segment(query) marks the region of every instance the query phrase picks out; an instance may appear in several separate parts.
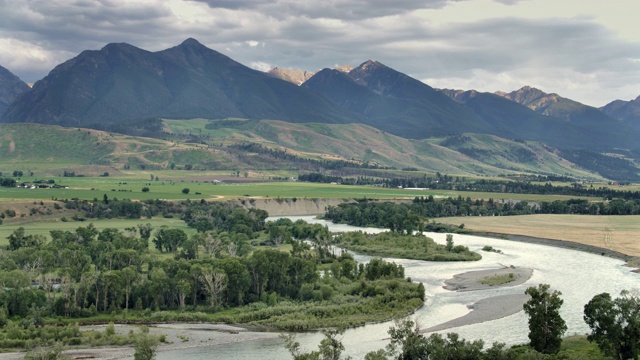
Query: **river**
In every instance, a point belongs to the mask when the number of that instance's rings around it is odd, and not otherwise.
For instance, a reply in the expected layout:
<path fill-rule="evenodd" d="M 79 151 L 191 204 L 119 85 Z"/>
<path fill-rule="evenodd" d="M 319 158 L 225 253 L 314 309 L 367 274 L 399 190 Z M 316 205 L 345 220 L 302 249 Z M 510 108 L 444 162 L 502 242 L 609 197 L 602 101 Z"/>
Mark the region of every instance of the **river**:
<path fill-rule="evenodd" d="M 482 254 L 482 260 L 475 262 L 431 262 L 386 258 L 404 266 L 406 275 L 424 284 L 426 293 L 425 305 L 410 317 L 425 329 L 462 316 L 469 312 L 468 306 L 482 299 L 499 295 L 522 294 L 527 287 L 543 283 L 551 284 L 551 289 L 561 291 L 564 302 L 560 312 L 568 327 L 566 335 L 585 334 L 589 330 L 583 319 L 583 307 L 594 295 L 609 291 L 615 298 L 623 290 L 638 290 L 640 286 L 640 275 L 630 271 L 623 261 L 590 253 L 562 248 L 497 239 L 462 235 L 454 235 L 454 245 L 463 245 Z M 224 359 L 290 359 L 280 339 L 268 339 L 211 347 L 202 347 L 163 352 L 158 353 L 157 360 L 189 360 L 217 358 Z M 456 274 L 476 270 L 495 269 L 510 265 L 533 268 L 533 276 L 523 285 L 469 292 L 454 292 L 443 289 L 443 282 Z M 455 332 L 467 340 L 483 339 L 488 347 L 495 341 L 513 345 L 528 342 L 527 314 L 521 312 L 496 320 L 444 330 L 442 333 Z M 346 349 L 345 354 L 361 360 L 366 353 L 384 347 L 388 341 L 387 329 L 395 323 L 391 321 L 347 330 L 342 340 Z M 361 230 L 373 233 L 384 231 L 380 229 L 355 227 L 335 224 L 309 216 L 288 216 L 293 220 L 302 219 L 312 223 L 326 224 L 331 231 L 344 231 Z M 322 337 L 319 333 L 298 334 L 297 339 L 305 350 L 315 350 Z M 446 234 L 428 233 L 436 242 L 444 244 Z M 499 253 L 480 251 L 486 244 L 503 252 Z M 365 262 L 371 257 L 355 254 L 356 261 Z"/>

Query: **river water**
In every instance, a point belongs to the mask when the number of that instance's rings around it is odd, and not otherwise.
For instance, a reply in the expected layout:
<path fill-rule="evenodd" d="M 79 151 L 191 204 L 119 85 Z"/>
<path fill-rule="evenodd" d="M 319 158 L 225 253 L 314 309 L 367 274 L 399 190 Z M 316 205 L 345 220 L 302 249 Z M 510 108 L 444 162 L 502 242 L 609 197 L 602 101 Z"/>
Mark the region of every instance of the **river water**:
<path fill-rule="evenodd" d="M 561 248 L 496 239 L 462 235 L 454 235 L 454 244 L 467 246 L 471 250 L 480 252 L 484 258 L 476 262 L 431 262 L 386 258 L 404 266 L 406 275 L 424 284 L 426 293 L 425 305 L 410 317 L 423 328 L 428 328 L 462 316 L 469 312 L 468 306 L 480 300 L 498 295 L 523 294 L 527 287 L 543 283 L 550 284 L 552 290 L 561 290 L 564 303 L 561 309 L 561 315 L 568 325 L 567 335 L 587 333 L 589 329 L 583 320 L 583 306 L 596 294 L 608 292 L 616 298 L 622 290 L 638 290 L 640 286 L 640 275 L 630 271 L 623 261 L 585 252 Z M 203 347 L 158 353 L 157 360 L 189 360 L 218 358 L 223 359 L 291 359 L 279 338 L 209 347 Z M 476 270 L 495 269 L 510 265 L 533 268 L 532 278 L 518 286 L 467 292 L 454 292 L 443 289 L 443 282 L 456 274 Z M 467 340 L 483 339 L 488 347 L 495 341 L 513 345 L 528 342 L 528 330 L 526 313 L 521 312 L 496 320 L 444 330 L 442 333 L 455 332 Z M 347 330 L 342 340 L 346 349 L 345 354 L 361 360 L 367 352 L 383 348 L 388 342 L 388 329 L 395 324 L 391 321 Z M 359 230 L 375 233 L 385 230 L 370 228 L 362 228 L 334 224 L 308 216 L 289 216 L 293 220 L 302 219 L 308 222 L 326 224 L 331 231 L 348 231 Z M 323 335 L 317 333 L 297 334 L 297 339 L 306 351 L 315 350 Z M 428 233 L 436 242 L 444 244 L 446 234 Z M 480 251 L 486 244 L 503 253 Z M 365 262 L 371 257 L 355 254 L 356 261 Z"/>

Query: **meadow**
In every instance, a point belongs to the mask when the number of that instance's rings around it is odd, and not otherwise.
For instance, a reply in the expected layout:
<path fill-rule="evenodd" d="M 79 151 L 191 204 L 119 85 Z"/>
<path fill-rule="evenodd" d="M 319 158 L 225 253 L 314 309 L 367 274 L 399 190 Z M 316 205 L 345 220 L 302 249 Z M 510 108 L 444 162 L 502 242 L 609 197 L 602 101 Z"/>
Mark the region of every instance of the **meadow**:
<path fill-rule="evenodd" d="M 505 216 L 501 217 L 464 217 L 438 218 L 439 222 L 456 225 L 464 223 L 466 229 L 476 231 L 520 235 L 542 238 L 562 240 L 580 243 L 613 250 L 632 256 L 640 256 L 640 242 L 638 238 L 640 233 L 640 216 L 556 215 L 546 215 Z"/>
<path fill-rule="evenodd" d="M 225 175 L 213 172 L 159 171 L 157 172 L 131 172 L 117 176 L 95 177 L 84 177 L 28 176 L 22 177 L 17 181 L 30 183 L 40 180 L 54 180 L 56 184 L 69 188 L 45 189 L 33 189 L 0 187 L 0 200 L 31 199 L 35 200 L 50 199 L 103 199 L 104 195 L 111 198 L 139 200 L 154 199 L 176 200 L 181 199 L 202 199 L 211 200 L 242 197 L 299 198 L 327 198 L 410 199 L 430 195 L 437 198 L 462 196 L 474 199 L 505 199 L 535 201 L 568 200 L 572 196 L 552 195 L 493 193 L 449 190 L 419 190 L 388 188 L 373 186 L 344 185 L 300 182 L 294 181 L 271 181 L 262 177 L 231 177 L 227 171 Z M 185 188 L 190 189 L 188 194 L 182 193 Z M 214 181 L 219 179 L 223 179 L 221 183 Z M 143 188 L 148 188 L 148 192 L 143 192 Z"/>

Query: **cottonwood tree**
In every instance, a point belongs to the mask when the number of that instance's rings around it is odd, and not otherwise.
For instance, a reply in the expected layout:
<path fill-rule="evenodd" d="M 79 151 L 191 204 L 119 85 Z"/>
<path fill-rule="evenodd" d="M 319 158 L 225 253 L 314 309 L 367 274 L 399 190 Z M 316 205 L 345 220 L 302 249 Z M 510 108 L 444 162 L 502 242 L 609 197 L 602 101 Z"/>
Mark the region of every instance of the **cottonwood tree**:
<path fill-rule="evenodd" d="M 226 275 L 223 271 L 207 267 L 202 269 L 200 276 L 201 282 L 205 285 L 206 289 L 209 294 L 209 299 L 211 307 L 215 307 L 217 304 L 220 296 L 226 287 L 227 279 Z"/>
<path fill-rule="evenodd" d="M 227 236 L 226 232 L 210 231 L 205 232 L 207 233 L 197 235 L 200 243 L 203 246 L 205 254 L 208 254 L 214 257 L 218 257 L 225 244 Z"/>
<path fill-rule="evenodd" d="M 153 241 L 156 247 L 160 252 L 165 251 L 171 253 L 175 253 L 177 250 L 188 238 L 185 232 L 180 229 L 176 229 L 162 228 L 156 232 L 155 238 Z"/>
<path fill-rule="evenodd" d="M 133 266 L 128 266 L 123 269 L 119 272 L 122 284 L 124 289 L 125 295 L 125 312 L 129 311 L 128 310 L 129 299 L 132 289 L 134 285 L 138 280 L 140 276 L 137 268 Z"/>
<path fill-rule="evenodd" d="M 556 354 L 560 349 L 563 334 L 567 331 L 567 327 L 565 322 L 560 315 L 559 311 L 564 301 L 560 298 L 561 292 L 557 291 L 549 292 L 550 285 L 546 284 L 539 284 L 538 287 L 530 287 L 524 292 L 532 298 L 522 306 L 529 317 L 529 338 L 532 346 L 536 351 L 547 354 Z"/>
<path fill-rule="evenodd" d="M 148 241 L 151 235 L 152 229 L 153 231 L 152 226 L 150 223 L 140 224 L 137 225 L 139 232 L 141 238 Z"/>
<path fill-rule="evenodd" d="M 179 269 L 174 279 L 175 283 L 175 287 L 178 292 L 179 303 L 180 311 L 184 311 L 185 306 L 185 302 L 186 296 L 192 291 L 191 279 L 190 275 L 188 271 L 184 269 Z"/>
<path fill-rule="evenodd" d="M 620 360 L 637 359 L 640 349 L 640 298 L 633 296 L 626 290 L 621 292 L 621 296 L 615 299 L 611 298 L 610 294 L 604 293 L 595 296 L 584 306 L 584 320 L 592 331 L 587 340 L 596 343 L 604 354 Z"/>

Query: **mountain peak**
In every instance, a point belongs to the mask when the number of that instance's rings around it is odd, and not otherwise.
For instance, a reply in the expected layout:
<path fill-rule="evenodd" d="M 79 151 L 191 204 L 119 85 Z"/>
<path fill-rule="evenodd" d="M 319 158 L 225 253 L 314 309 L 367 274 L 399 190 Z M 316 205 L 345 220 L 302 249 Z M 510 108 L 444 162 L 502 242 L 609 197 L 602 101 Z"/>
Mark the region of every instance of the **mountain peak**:
<path fill-rule="evenodd" d="M 122 42 L 120 43 L 110 43 L 104 46 L 101 50 L 103 52 L 110 52 L 114 51 L 118 52 L 134 50 L 142 50 L 132 45 L 127 43 Z"/>
<path fill-rule="evenodd" d="M 181 43 L 180 46 L 185 47 L 204 47 L 204 45 L 202 44 L 197 40 L 193 38 L 188 38 Z"/>
<path fill-rule="evenodd" d="M 367 60 L 358 67 L 358 69 L 363 70 L 374 70 L 379 68 L 383 68 L 386 66 L 381 63 L 377 61 L 371 60 Z"/>

